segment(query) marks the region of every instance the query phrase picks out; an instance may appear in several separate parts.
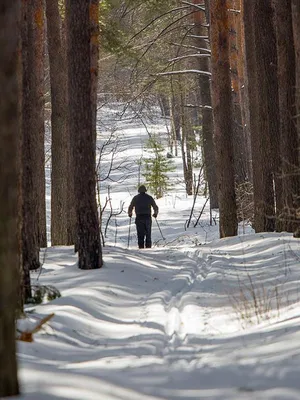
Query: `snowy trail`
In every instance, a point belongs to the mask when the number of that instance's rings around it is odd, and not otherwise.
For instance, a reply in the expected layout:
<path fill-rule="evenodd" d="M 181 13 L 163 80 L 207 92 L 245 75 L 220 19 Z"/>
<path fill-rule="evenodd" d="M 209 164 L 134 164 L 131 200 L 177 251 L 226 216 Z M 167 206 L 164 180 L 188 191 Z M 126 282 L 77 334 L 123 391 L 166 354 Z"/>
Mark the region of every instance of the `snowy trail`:
<path fill-rule="evenodd" d="M 61 290 L 62 297 L 49 303 L 35 307 L 35 315 L 44 315 L 54 311 L 55 317 L 35 338 L 33 344 L 19 343 L 20 376 L 25 392 L 21 400 L 99 400 L 203 400 L 296 400 L 300 398 L 300 392 L 297 388 L 300 355 L 295 351 L 300 345 L 300 337 L 297 326 L 300 320 L 297 311 L 290 311 L 289 318 L 281 322 L 251 327 L 243 331 L 235 315 L 227 289 L 238 289 L 235 273 L 246 266 L 253 271 L 253 276 L 264 273 L 268 283 L 273 276 L 278 281 L 280 268 L 284 280 L 286 271 L 290 271 L 292 281 L 299 281 L 298 275 L 293 276 L 292 263 L 298 250 L 298 241 L 289 240 L 288 245 L 284 236 L 274 235 L 263 243 L 260 238 L 261 262 L 257 262 L 255 258 L 257 235 L 245 237 L 242 249 L 239 238 L 218 241 L 209 245 L 185 249 L 165 247 L 140 251 L 114 247 L 105 247 L 105 267 L 100 270 L 82 271 L 78 270 L 72 249 L 65 247 L 48 249 L 40 280 L 44 284 L 53 284 Z M 298 290 L 295 285 L 294 295 L 297 302 Z M 264 268 L 269 259 L 272 267 Z M 275 346 L 279 342 L 281 351 Z"/>
<path fill-rule="evenodd" d="M 94 375 L 94 369 L 103 377 L 112 379 L 122 385 L 126 385 L 133 369 L 144 367 L 169 366 L 173 359 L 177 358 L 177 352 L 182 353 L 182 346 L 186 346 L 188 334 L 192 326 L 196 327 L 195 322 L 195 309 L 187 310 L 191 298 L 190 293 L 192 288 L 203 279 L 203 272 L 199 263 L 199 255 L 195 260 L 172 249 L 158 249 L 141 252 L 114 249 L 106 254 L 106 266 L 100 271 L 77 271 L 75 264 L 65 265 L 65 259 L 76 261 L 69 248 L 48 249 L 41 281 L 46 285 L 49 281 L 62 291 L 62 297 L 48 304 L 37 306 L 35 310 L 38 314 L 56 313 L 53 321 L 43 334 L 38 336 L 34 345 L 20 344 L 27 355 L 22 357 L 23 362 L 30 362 L 33 369 L 43 349 L 44 367 L 48 371 L 47 365 L 55 365 L 57 369 L 83 375 L 87 370 Z M 30 380 L 30 370 L 27 366 L 27 371 L 23 371 L 26 378 Z M 149 393 L 153 390 L 151 385 L 141 390 Z M 70 290 L 70 279 L 78 286 Z M 91 288 L 91 274 L 97 276 Z M 119 274 L 120 280 L 115 280 Z M 139 384 L 135 390 L 140 390 Z M 132 381 L 131 386 L 136 387 Z"/>

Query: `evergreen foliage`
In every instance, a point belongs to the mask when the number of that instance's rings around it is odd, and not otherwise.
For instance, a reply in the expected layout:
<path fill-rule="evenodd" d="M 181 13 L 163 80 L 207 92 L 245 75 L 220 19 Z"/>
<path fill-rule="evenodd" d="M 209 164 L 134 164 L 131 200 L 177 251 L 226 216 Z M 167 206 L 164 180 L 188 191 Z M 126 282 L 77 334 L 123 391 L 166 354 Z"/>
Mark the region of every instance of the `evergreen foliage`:
<path fill-rule="evenodd" d="M 151 154 L 151 157 L 143 159 L 144 163 L 144 171 L 143 175 L 149 188 L 154 194 L 155 198 L 160 198 L 167 192 L 171 185 L 170 186 L 169 178 L 167 174 L 175 170 L 175 167 L 172 159 L 167 158 L 167 157 L 164 153 L 165 149 L 159 141 L 157 137 L 153 136 L 147 141 L 147 148 Z"/>

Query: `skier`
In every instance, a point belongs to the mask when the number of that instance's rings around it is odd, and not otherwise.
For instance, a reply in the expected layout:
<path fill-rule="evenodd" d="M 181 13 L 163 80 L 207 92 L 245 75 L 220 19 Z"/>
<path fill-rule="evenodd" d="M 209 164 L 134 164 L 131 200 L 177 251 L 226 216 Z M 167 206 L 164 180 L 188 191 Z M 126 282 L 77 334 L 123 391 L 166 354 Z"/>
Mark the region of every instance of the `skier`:
<path fill-rule="evenodd" d="M 128 211 L 128 215 L 131 219 L 132 216 L 133 208 L 135 208 L 136 219 L 135 220 L 136 227 L 138 239 L 138 248 L 151 248 L 152 243 L 151 238 L 151 228 L 152 224 L 151 213 L 151 206 L 154 212 L 152 217 L 156 218 L 158 214 L 158 208 L 153 197 L 147 194 L 147 190 L 145 186 L 141 185 L 138 189 L 138 195 L 134 196 L 129 206 Z"/>

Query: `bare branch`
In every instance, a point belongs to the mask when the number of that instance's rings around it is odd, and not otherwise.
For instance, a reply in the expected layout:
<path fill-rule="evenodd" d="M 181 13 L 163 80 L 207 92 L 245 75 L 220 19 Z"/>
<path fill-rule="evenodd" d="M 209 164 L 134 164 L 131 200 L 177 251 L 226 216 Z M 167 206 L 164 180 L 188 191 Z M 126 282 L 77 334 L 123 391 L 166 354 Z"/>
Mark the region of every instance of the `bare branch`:
<path fill-rule="evenodd" d="M 158 20 L 165 16 L 174 12 L 180 11 L 186 9 L 190 7 L 182 6 L 184 7 L 179 7 L 175 9 L 169 10 L 166 12 L 158 16 L 151 21 L 145 26 L 131 37 L 128 42 L 127 45 L 135 38 L 143 32 L 149 27 L 153 24 Z"/>
<path fill-rule="evenodd" d="M 208 109 L 212 110 L 212 107 L 209 105 L 199 105 L 187 104 L 183 107 L 192 108 L 197 108 L 204 109 Z"/>
<path fill-rule="evenodd" d="M 187 48 L 194 49 L 205 52 L 210 53 L 211 53 L 211 50 L 206 48 L 200 48 L 196 46 L 183 44 L 177 43 L 170 43 L 170 45 L 171 45 Z"/>
<path fill-rule="evenodd" d="M 198 10 L 205 12 L 205 7 L 198 4 L 191 3 L 187 1 L 182 1 L 182 5 L 183 4 L 194 7 Z"/>
<path fill-rule="evenodd" d="M 208 76 L 210 77 L 211 75 L 211 73 L 206 71 L 195 70 L 193 69 L 194 70 L 190 70 L 174 71 L 164 72 L 155 74 L 155 76 L 164 76 L 188 74 L 196 74 Z"/>
<path fill-rule="evenodd" d="M 194 57 L 199 58 L 203 58 L 210 57 L 210 54 L 202 54 L 198 53 L 196 54 L 189 54 L 182 56 L 177 57 L 170 60 L 168 61 L 172 63 L 173 63 L 181 60 Z"/>
<path fill-rule="evenodd" d="M 174 21 L 173 21 L 161 31 L 160 32 L 155 38 L 151 44 L 145 50 L 137 61 L 133 69 L 133 71 L 136 70 L 137 67 L 141 60 L 151 48 L 158 40 L 159 39 L 166 34 L 170 33 L 171 30 L 169 30 L 170 27 L 176 25 L 178 22 L 192 14 L 193 14 L 193 12 L 189 12 L 189 13 L 183 15 L 178 18 Z M 178 29 L 177 25 L 174 29 Z"/>
<path fill-rule="evenodd" d="M 207 36 L 193 35 L 188 35 L 188 37 L 192 38 L 201 39 L 208 40 L 209 42 L 209 37 Z"/>

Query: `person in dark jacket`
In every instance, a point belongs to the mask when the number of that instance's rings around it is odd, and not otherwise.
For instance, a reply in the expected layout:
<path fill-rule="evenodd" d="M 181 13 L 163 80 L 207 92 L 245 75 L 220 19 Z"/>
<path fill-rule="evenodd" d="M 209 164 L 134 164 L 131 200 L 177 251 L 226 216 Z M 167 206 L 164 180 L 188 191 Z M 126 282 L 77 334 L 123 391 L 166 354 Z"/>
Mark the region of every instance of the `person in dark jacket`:
<path fill-rule="evenodd" d="M 136 216 L 135 222 L 137 231 L 138 241 L 138 248 L 151 248 L 152 245 L 151 236 L 152 219 L 151 218 L 151 208 L 153 208 L 153 217 L 156 218 L 159 210 L 157 206 L 153 197 L 147 194 L 147 190 L 145 186 L 141 185 L 138 190 L 139 194 L 133 197 L 128 209 L 128 215 L 131 219 L 134 207 Z"/>

